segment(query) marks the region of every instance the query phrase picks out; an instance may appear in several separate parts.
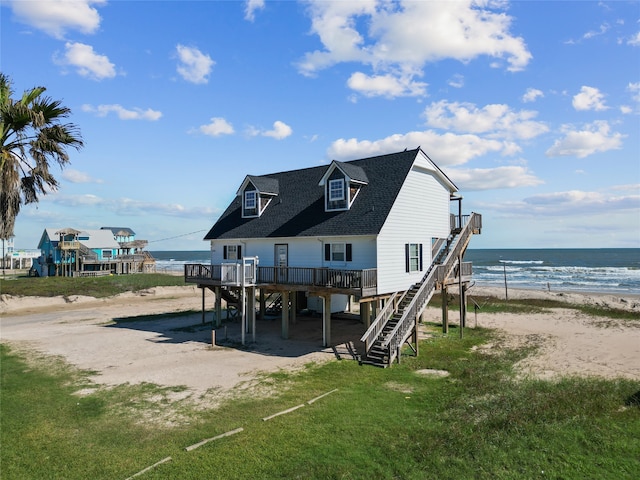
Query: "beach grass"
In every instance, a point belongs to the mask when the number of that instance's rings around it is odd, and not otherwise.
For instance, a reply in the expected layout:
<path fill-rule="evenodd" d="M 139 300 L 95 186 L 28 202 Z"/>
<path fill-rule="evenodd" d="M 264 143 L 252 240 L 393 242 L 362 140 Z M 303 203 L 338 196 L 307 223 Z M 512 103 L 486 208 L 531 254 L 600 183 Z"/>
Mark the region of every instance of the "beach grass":
<path fill-rule="evenodd" d="M 556 308 L 573 309 L 591 316 L 619 320 L 640 321 L 640 315 L 637 311 L 629 310 L 602 305 L 598 305 L 571 303 L 566 301 L 550 299 L 530 298 L 503 299 L 489 295 L 473 295 L 473 302 L 467 302 L 467 312 L 474 312 L 474 306 L 478 304 L 478 311 L 485 313 L 505 313 L 528 314 L 543 313 Z M 459 311 L 459 295 L 448 295 L 448 309 L 455 311 Z M 435 294 L 428 306 L 440 308 L 442 304 L 442 294 Z"/>
<path fill-rule="evenodd" d="M 127 292 L 135 292 L 159 286 L 185 286 L 184 276 L 157 274 L 150 274 L 113 275 L 97 277 L 21 277 L 9 280 L 0 280 L 0 294 L 4 294 L 16 296 L 37 296 L 46 297 L 80 295 L 103 298 Z"/>
<path fill-rule="evenodd" d="M 136 478 L 149 479 L 180 478 L 421 478 L 455 479 L 466 478 L 634 478 L 640 468 L 640 381 L 568 377 L 559 381 L 515 379 L 513 365 L 532 352 L 532 348 L 489 350 L 474 347 L 497 340 L 497 333 L 484 329 L 467 329 L 462 340 L 453 331 L 446 336 L 439 333 L 439 325 L 429 325 L 433 336 L 421 342 L 419 357 L 404 356 L 401 363 L 387 369 L 361 366 L 352 361 L 338 361 L 320 365 L 310 364 L 301 372 L 279 372 L 262 378 L 263 386 L 276 394 L 267 397 L 239 395 L 216 408 L 198 409 L 185 402 L 170 402 L 172 391 L 149 384 L 99 388 L 87 381 L 88 372 L 80 372 L 54 358 L 37 358 L 1 345 L 1 469 L 3 478 L 126 478 L 167 457 L 172 459 Z M 241 432 L 186 452 L 186 446 L 240 428 Z M 449 377 L 425 377 L 415 372 L 424 368 L 446 370 Z M 263 418 L 299 405 L 305 406 L 263 422 Z M 333 392 L 310 405 L 308 401 L 328 392 Z M 74 392 L 89 388 L 90 393 L 80 397 Z"/>

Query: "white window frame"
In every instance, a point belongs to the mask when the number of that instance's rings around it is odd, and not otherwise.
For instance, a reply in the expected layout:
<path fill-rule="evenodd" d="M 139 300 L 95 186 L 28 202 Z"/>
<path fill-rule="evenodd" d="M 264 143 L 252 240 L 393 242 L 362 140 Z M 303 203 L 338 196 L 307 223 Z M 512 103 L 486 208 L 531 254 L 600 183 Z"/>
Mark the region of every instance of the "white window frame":
<path fill-rule="evenodd" d="M 409 243 L 409 272 L 420 272 L 420 245 L 417 243 Z M 415 253 L 413 250 L 415 247 Z"/>
<path fill-rule="evenodd" d="M 257 209 L 257 191 L 253 190 L 248 190 L 250 191 L 245 191 L 244 196 L 244 206 L 246 210 L 250 210 Z"/>
<path fill-rule="evenodd" d="M 345 183 L 344 179 L 333 179 L 329 181 L 329 185 L 328 189 L 329 195 L 329 202 L 336 201 L 341 201 L 345 199 Z M 334 188 L 338 186 L 340 188 Z"/>
<path fill-rule="evenodd" d="M 331 251 L 330 262 L 346 262 L 346 243 L 331 243 Z M 341 254 L 342 258 L 336 258 Z"/>
<path fill-rule="evenodd" d="M 226 250 L 227 254 L 226 259 L 229 260 L 238 260 L 238 258 L 237 245 L 233 244 L 234 245 L 226 245 Z"/>

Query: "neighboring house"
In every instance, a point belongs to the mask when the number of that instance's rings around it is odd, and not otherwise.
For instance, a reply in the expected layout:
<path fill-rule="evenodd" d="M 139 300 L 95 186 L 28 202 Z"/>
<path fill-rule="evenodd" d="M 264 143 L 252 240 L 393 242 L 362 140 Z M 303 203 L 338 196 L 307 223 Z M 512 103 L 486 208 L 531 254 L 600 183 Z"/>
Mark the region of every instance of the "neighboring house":
<path fill-rule="evenodd" d="M 234 291 L 239 295 L 249 283 L 263 293 L 282 292 L 286 314 L 290 303 L 294 313 L 301 308 L 324 312 L 324 345 L 330 345 L 330 312 L 346 311 L 352 298 L 360 303 L 363 320 L 369 326 L 371 313 L 393 296 L 422 284 L 435 262 L 444 260 L 444 247 L 450 252 L 463 230 L 479 233 L 480 215 L 462 216 L 460 209 L 462 198 L 456 195 L 458 187 L 419 149 L 345 162 L 332 161 L 330 165 L 258 176 L 246 176 L 234 199 L 204 238 L 211 243 L 211 266 L 187 265 L 185 271 L 185 280 L 215 290 L 217 301 L 225 292 Z M 243 281 L 224 265 L 244 259 L 253 258 L 252 262 L 239 270 L 240 274 L 253 271 L 251 282 Z M 437 286 L 444 285 L 466 249 L 470 235 L 465 235 L 459 254 Z M 288 320 L 283 312 L 283 337 L 288 333 Z M 252 307 L 241 302 L 240 308 L 251 313 Z M 464 228 L 471 217 L 473 229 Z M 451 201 L 458 213 L 451 215 Z"/>
<path fill-rule="evenodd" d="M 71 228 L 59 229 L 45 228 L 37 247 L 41 253 L 40 259 L 34 267 L 36 274 L 40 276 L 89 276 L 145 272 L 155 271 L 155 261 L 151 255 L 141 248 L 147 241 L 138 241 L 140 248 L 134 248 L 130 245 L 135 242 L 135 233 L 130 229 L 117 228 L 122 235 L 114 233 L 113 229 L 108 227 L 95 230 L 76 230 Z M 123 237 L 127 240 L 120 241 Z"/>
<path fill-rule="evenodd" d="M 32 265 L 34 260 L 40 256 L 40 251 L 29 249 L 15 249 L 14 244 L 14 237 L 8 237 L 10 238 L 0 240 L 2 245 L 0 261 L 0 268 L 12 270 L 16 269 L 20 270 L 25 269 L 29 269 Z"/>

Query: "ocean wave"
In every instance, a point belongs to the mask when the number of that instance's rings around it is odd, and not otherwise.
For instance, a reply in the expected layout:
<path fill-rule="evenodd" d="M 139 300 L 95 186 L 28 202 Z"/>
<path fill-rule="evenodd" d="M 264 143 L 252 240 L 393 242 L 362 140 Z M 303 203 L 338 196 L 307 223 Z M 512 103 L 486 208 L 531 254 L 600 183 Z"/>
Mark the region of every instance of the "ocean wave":
<path fill-rule="evenodd" d="M 542 264 L 545 262 L 542 260 L 501 260 L 503 259 L 499 260 L 500 263 L 509 264 L 525 264 L 523 265 L 530 264 Z"/>

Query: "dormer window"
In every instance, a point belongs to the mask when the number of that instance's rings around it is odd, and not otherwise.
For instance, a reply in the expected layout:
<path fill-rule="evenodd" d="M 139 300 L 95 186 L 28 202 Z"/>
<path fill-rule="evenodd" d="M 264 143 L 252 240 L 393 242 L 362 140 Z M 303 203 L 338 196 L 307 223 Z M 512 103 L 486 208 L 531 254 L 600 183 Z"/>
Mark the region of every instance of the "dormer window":
<path fill-rule="evenodd" d="M 245 193 L 244 204 L 245 210 L 255 210 L 257 202 L 256 203 L 257 193 L 256 191 L 246 191 Z"/>
<path fill-rule="evenodd" d="M 267 207 L 273 198 L 278 195 L 278 182 L 274 179 L 266 177 L 261 177 L 247 176 L 244 181 L 237 194 L 241 198 L 242 208 L 242 217 L 247 218 L 260 217 L 262 213 Z"/>
<path fill-rule="evenodd" d="M 325 189 L 325 211 L 332 211 L 349 210 L 356 198 L 361 188 L 369 183 L 365 172 L 361 167 L 348 163 L 344 163 L 333 161 L 318 184 Z"/>
<path fill-rule="evenodd" d="M 341 201 L 345 199 L 345 189 L 344 187 L 345 183 L 343 179 L 335 179 L 329 181 L 329 202 Z"/>
<path fill-rule="evenodd" d="M 253 185 L 249 184 L 245 189 L 243 196 L 243 202 L 242 217 L 255 217 L 259 216 L 258 201 L 258 193 Z"/>

